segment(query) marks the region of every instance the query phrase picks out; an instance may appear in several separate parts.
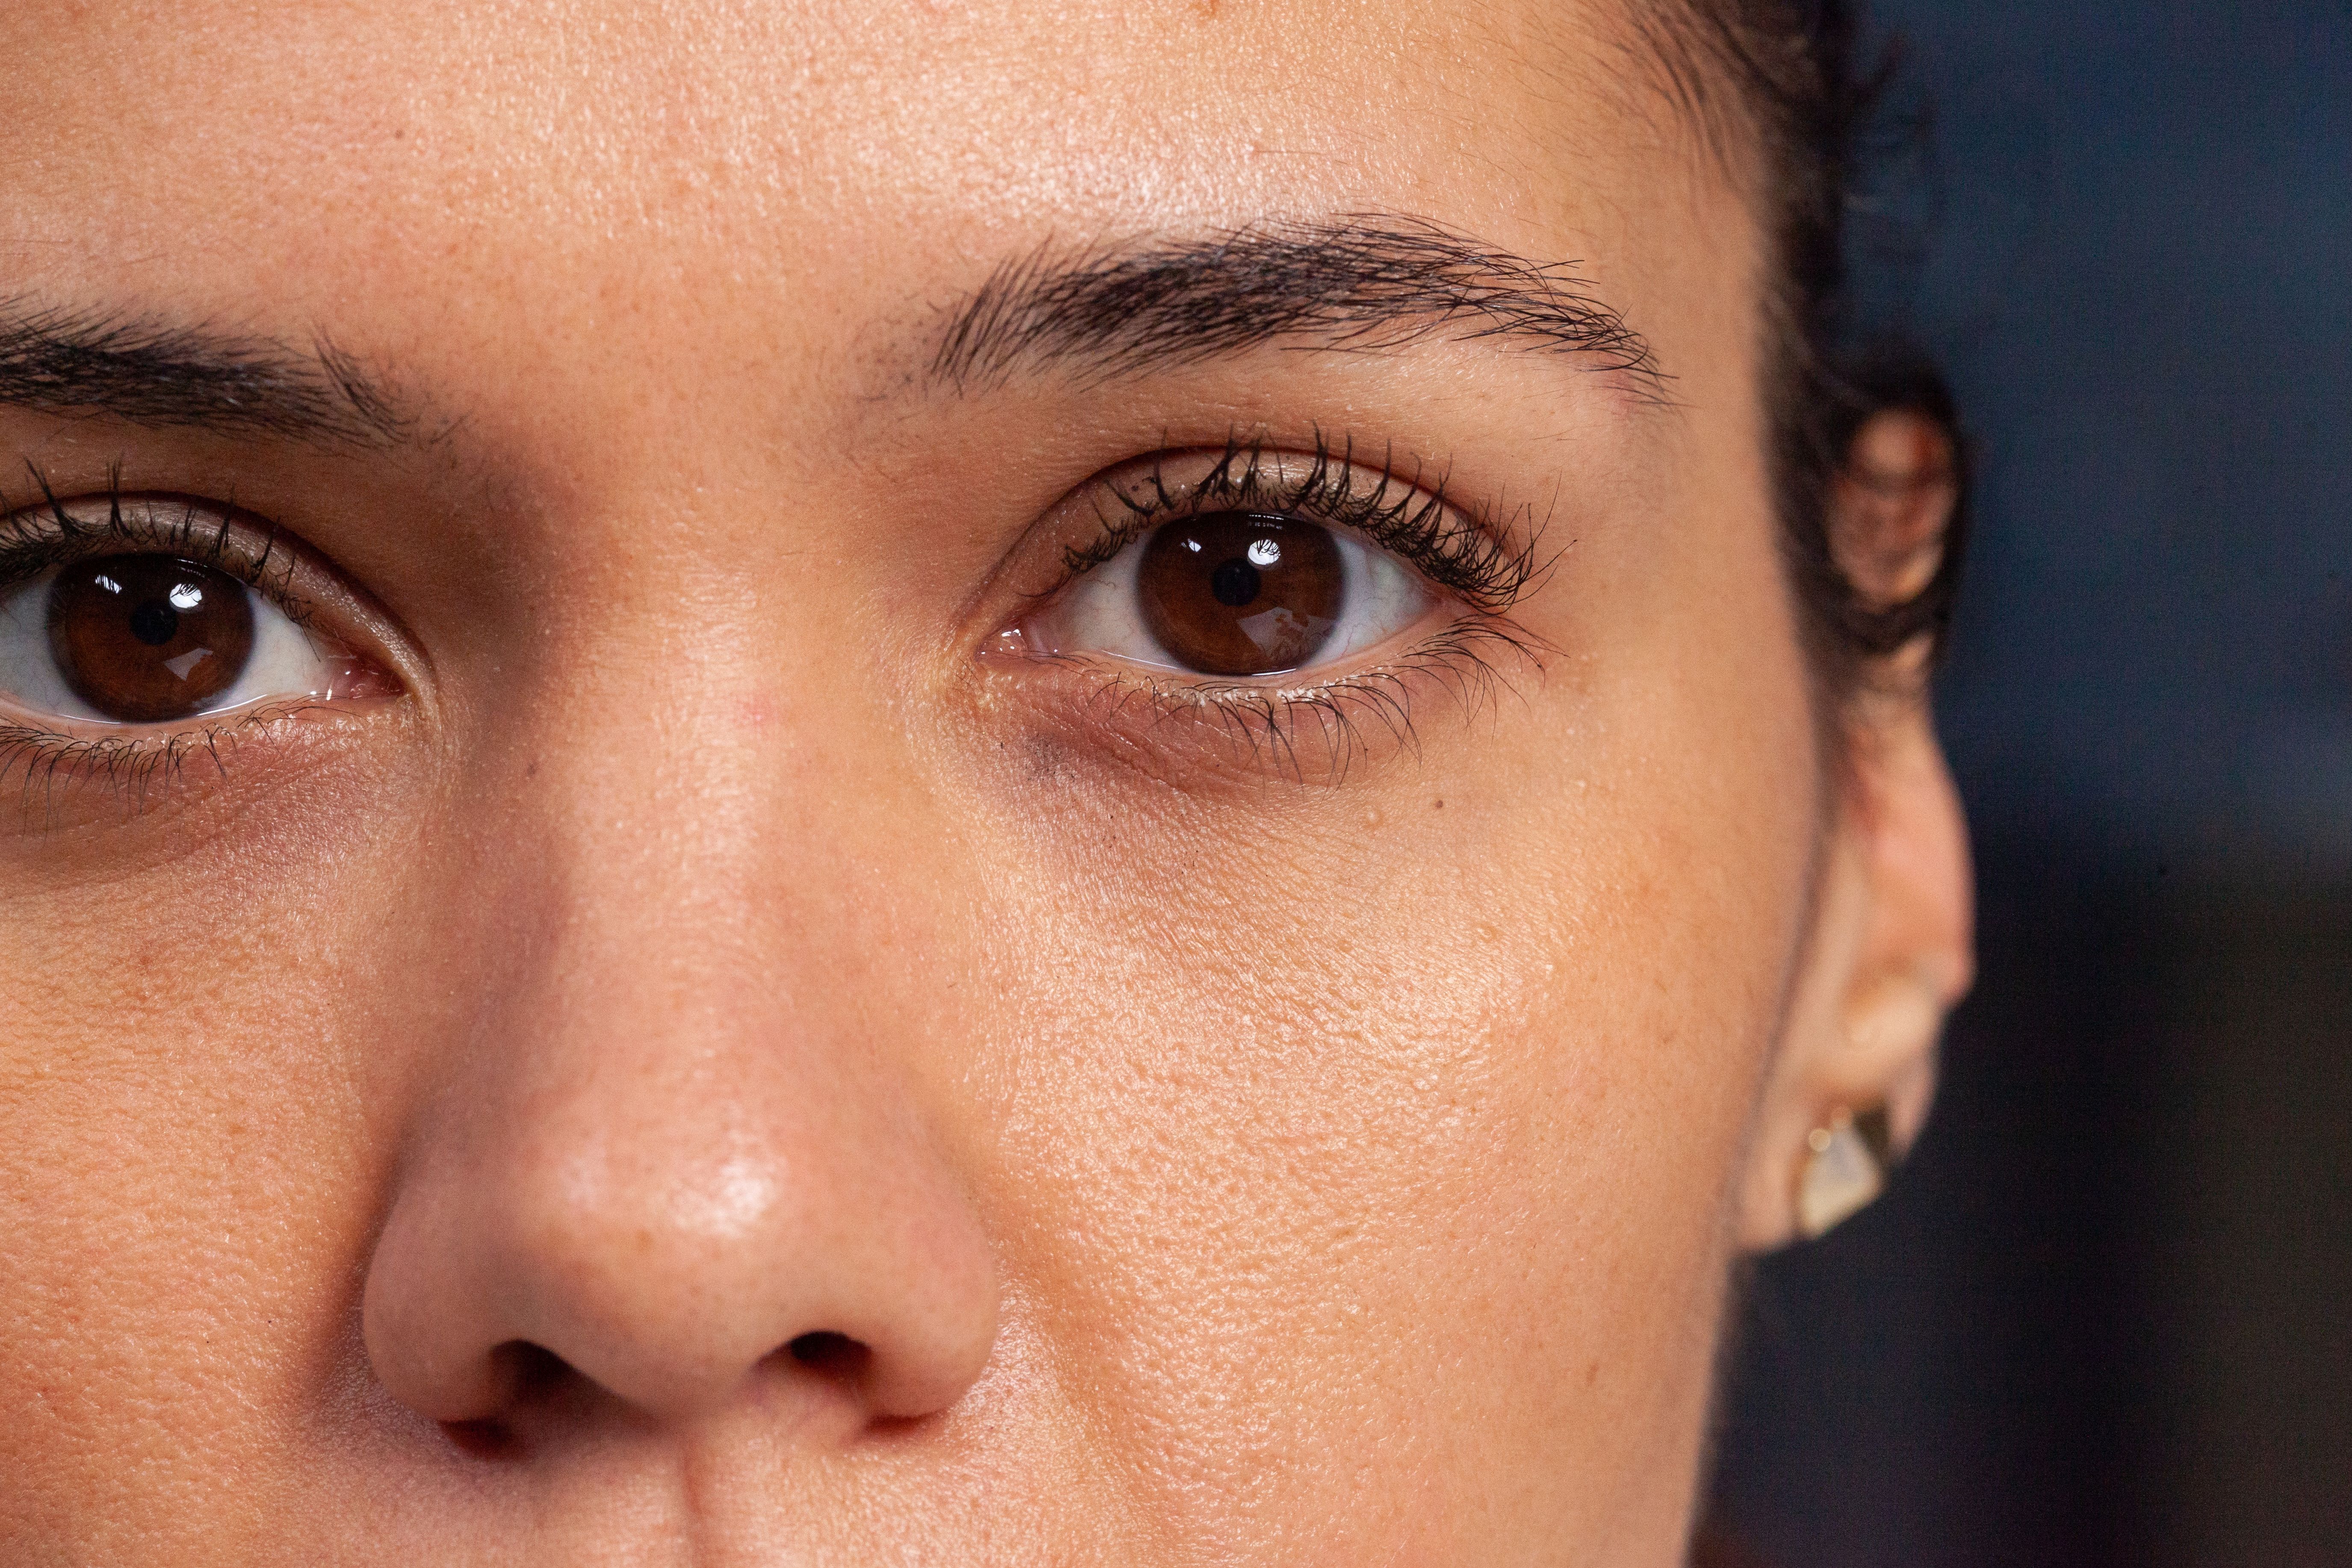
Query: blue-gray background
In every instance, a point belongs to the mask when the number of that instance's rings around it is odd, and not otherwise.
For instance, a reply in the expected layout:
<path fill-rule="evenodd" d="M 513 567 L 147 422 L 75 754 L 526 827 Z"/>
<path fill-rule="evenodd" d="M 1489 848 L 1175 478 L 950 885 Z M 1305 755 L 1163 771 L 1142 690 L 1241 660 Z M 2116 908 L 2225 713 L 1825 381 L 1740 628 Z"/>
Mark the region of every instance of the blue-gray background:
<path fill-rule="evenodd" d="M 1933 159 L 1892 156 L 1858 211 L 1869 312 L 1903 321 L 1941 356 L 1980 445 L 1978 531 L 1940 714 L 1979 840 L 1984 972 L 1948 1040 L 1946 1089 L 1933 1126 L 1886 1200 L 1823 1242 L 1769 1261 L 1750 1285 L 1724 1415 L 1717 1511 L 1767 1562 L 1789 1565 L 2352 1564 L 2352 5 L 2069 5 L 1883 0 L 1876 16 L 1909 40 L 1906 106 L 1933 102 Z"/>

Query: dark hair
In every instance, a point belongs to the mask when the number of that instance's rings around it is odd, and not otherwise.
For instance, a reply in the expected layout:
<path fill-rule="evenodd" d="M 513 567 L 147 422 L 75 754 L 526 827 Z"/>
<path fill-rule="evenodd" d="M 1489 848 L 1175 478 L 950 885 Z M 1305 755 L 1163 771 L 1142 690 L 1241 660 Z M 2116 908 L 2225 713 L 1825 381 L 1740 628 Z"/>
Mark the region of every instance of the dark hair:
<path fill-rule="evenodd" d="M 1815 663 L 1832 694 L 1848 693 L 1876 658 L 1926 637 L 1938 655 L 1947 636 L 1963 555 L 1967 516 L 1967 449 L 1951 392 L 1932 360 L 1906 340 L 1883 334 L 1864 339 L 1847 302 L 1848 209 L 1864 155 L 1865 138 L 1900 57 L 1892 46 L 1864 60 L 1856 7 L 1843 0 L 1636 0 L 1637 25 L 1664 72 L 1670 97 L 1727 163 L 1748 180 L 1769 247 L 1767 396 L 1782 538 Z M 1951 438 L 1959 492 L 1934 574 L 1912 596 L 1890 603 L 1863 592 L 1837 563 L 1828 523 L 1830 490 L 1859 427 L 1874 412 L 1910 408 L 1938 423 Z"/>

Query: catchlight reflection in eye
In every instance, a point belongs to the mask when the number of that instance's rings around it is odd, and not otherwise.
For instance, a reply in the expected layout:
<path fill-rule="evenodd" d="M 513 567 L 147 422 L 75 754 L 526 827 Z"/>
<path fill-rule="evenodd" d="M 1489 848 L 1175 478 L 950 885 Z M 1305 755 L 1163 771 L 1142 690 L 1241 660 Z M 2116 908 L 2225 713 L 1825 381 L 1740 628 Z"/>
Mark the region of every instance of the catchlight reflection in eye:
<path fill-rule="evenodd" d="M 1388 552 L 1346 532 L 1299 519 L 1223 510 L 1180 519 L 1161 525 L 1082 576 L 1018 627 L 1024 647 L 1032 653 L 1102 655 L 1145 666 L 1209 676 L 1243 678 L 1281 674 L 1336 663 L 1379 646 L 1426 616 L 1438 601 L 1433 590 Z"/>
<path fill-rule="evenodd" d="M 160 724 L 242 708 L 262 700 L 328 697 L 344 661 L 324 649 L 278 607 L 244 583 L 213 566 L 159 553 L 107 555 L 52 569 L 0 595 L 0 701 L 39 718 L 118 724 Z"/>

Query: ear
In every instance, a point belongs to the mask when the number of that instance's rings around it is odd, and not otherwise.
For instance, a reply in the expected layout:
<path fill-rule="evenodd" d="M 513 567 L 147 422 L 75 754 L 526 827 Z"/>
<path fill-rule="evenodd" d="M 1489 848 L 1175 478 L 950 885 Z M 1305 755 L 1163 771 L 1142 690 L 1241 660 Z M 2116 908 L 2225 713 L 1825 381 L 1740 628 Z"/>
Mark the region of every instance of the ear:
<path fill-rule="evenodd" d="M 1934 1089 L 1935 1048 L 1946 1014 L 1966 991 L 1974 973 L 1971 879 L 1963 816 L 1934 729 L 1926 687 L 1927 637 L 1878 658 L 1846 708 L 1843 764 L 1820 868 L 1811 934 L 1755 1129 L 1738 1213 L 1738 1240 L 1754 1251 L 1778 1247 L 1800 1232 L 1798 1186 L 1811 1150 L 1808 1139 L 1848 1113 L 1862 1118 L 1883 1109 L 1892 1151 L 1906 1150 L 1923 1125 Z M 1831 497 L 1830 544 L 1839 568 L 1866 603 L 1884 606 L 1906 602 L 1937 573 L 1958 498 L 1958 456 L 1949 431 L 1925 413 L 1891 409 L 1873 416 L 1858 429 Z"/>

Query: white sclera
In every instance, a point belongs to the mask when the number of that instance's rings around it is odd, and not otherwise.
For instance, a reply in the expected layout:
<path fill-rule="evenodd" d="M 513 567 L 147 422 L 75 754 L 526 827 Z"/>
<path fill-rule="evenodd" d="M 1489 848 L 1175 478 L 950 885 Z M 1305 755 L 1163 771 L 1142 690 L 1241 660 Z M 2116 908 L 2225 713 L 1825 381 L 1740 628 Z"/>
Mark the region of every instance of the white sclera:
<path fill-rule="evenodd" d="M 59 569 L 52 569 L 0 595 L 0 701 L 40 718 L 138 728 L 99 713 L 71 690 L 52 653 L 47 624 L 49 595 Z M 189 721 L 268 701 L 326 698 L 332 690 L 337 667 L 313 638 L 273 603 L 240 584 L 253 615 L 254 642 L 246 665 L 234 682 Z"/>
<path fill-rule="evenodd" d="M 1118 554 L 1076 580 L 1061 595 L 1022 625 L 1024 640 L 1034 653 L 1103 655 L 1150 667 L 1193 674 L 1150 632 L 1138 598 L 1138 574 L 1150 532 L 1126 544 Z M 1354 534 L 1337 528 L 1328 530 L 1342 561 L 1342 598 L 1329 632 L 1305 666 L 1268 674 L 1301 674 L 1343 661 L 1380 646 L 1426 616 L 1438 602 L 1435 591 L 1394 556 Z"/>

